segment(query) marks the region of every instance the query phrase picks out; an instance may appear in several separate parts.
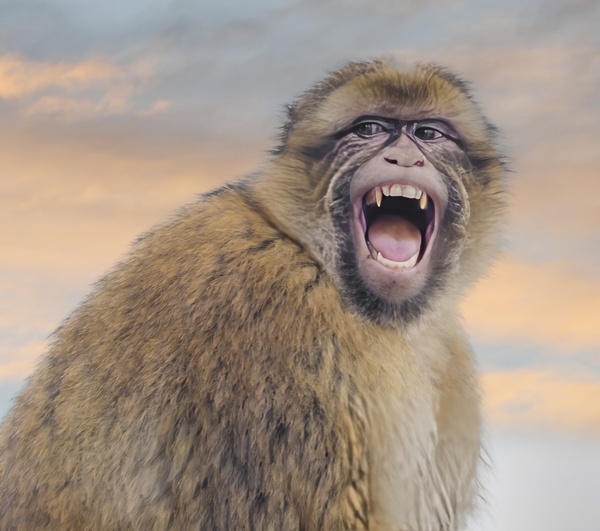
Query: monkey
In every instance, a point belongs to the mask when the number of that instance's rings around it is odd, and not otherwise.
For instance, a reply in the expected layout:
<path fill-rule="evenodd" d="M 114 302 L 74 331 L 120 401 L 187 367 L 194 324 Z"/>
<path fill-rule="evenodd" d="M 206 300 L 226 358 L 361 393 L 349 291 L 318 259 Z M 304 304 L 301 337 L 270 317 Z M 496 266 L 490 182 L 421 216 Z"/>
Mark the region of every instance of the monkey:
<path fill-rule="evenodd" d="M 64 321 L 4 421 L 0 435 L 0 529 L 155 530 L 447 530 L 463 528 L 480 495 L 481 403 L 475 359 L 459 313 L 459 300 L 497 256 L 506 204 L 507 171 L 494 126 L 485 118 L 466 81 L 443 66 L 427 63 L 404 66 L 391 56 L 348 63 L 308 89 L 289 106 L 279 141 L 260 171 L 205 194 L 137 239 L 125 259 L 100 279 L 80 307 Z"/>

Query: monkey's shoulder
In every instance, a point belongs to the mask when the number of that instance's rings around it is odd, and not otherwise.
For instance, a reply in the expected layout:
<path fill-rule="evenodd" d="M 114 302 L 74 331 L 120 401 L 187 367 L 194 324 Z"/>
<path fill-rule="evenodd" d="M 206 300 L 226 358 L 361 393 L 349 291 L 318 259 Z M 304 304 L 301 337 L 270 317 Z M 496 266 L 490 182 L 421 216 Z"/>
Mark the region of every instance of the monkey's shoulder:
<path fill-rule="evenodd" d="M 202 196 L 199 201 L 182 209 L 179 214 L 138 241 L 122 270 L 124 274 L 139 278 L 151 279 L 159 283 L 176 278 L 198 283 L 204 287 L 216 288 L 227 285 L 230 280 L 238 284 L 237 291 L 250 286 L 261 292 L 267 283 L 281 282 L 285 276 L 289 282 L 296 278 L 301 282 L 307 277 L 314 277 L 322 269 L 303 247 L 280 231 L 266 216 L 260 205 L 255 202 L 250 188 L 242 183 L 229 185 Z M 187 289 L 201 286 L 185 285 Z"/>
<path fill-rule="evenodd" d="M 307 334 L 318 334 L 315 322 L 324 324 L 341 309 L 339 295 L 323 268 L 297 243 L 272 224 L 253 200 L 250 191 L 243 185 L 230 185 L 182 209 L 177 215 L 136 242 L 129 256 L 100 281 L 92 294 L 61 328 L 57 341 L 81 351 L 107 351 L 107 357 L 127 349 L 138 352 L 145 349 L 152 351 L 179 349 L 184 344 L 186 350 L 223 350 L 226 345 L 247 349 L 249 345 L 273 344 L 280 336 L 282 344 L 290 345 L 289 331 L 297 330 L 299 344 Z"/>

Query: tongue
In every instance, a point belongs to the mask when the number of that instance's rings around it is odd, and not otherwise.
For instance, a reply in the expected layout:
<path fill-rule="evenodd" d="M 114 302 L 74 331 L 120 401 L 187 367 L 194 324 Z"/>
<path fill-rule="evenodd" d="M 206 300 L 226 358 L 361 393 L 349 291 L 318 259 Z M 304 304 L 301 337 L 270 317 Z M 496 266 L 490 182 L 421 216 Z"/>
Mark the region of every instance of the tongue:
<path fill-rule="evenodd" d="M 371 222 L 368 232 L 368 238 L 371 245 L 387 259 L 397 262 L 403 262 L 409 259 L 420 249 L 421 241 L 421 235 L 416 226 L 409 221 L 399 216 L 391 215 L 385 215 Z"/>

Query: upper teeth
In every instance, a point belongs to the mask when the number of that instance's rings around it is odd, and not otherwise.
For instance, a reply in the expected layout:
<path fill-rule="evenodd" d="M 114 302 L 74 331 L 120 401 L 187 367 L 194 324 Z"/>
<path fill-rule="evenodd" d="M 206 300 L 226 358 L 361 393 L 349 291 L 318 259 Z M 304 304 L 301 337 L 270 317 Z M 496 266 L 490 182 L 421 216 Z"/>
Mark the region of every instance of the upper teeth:
<path fill-rule="evenodd" d="M 391 185 L 385 185 L 376 187 L 369 191 L 366 196 L 366 204 L 368 205 L 377 204 L 377 206 L 381 206 L 382 198 L 384 196 L 403 197 L 420 200 L 419 202 L 421 209 L 425 209 L 427 206 L 427 195 L 424 191 L 417 189 L 410 185 L 402 185 L 395 183 Z"/>

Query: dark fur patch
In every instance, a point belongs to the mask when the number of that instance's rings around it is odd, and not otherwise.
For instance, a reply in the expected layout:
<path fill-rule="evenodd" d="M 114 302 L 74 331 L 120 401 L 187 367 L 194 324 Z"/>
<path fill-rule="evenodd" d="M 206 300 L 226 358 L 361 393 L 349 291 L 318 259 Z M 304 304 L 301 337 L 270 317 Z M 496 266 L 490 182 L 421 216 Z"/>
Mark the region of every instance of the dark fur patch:
<path fill-rule="evenodd" d="M 274 246 L 276 242 L 275 239 L 268 239 L 263 241 L 259 244 L 255 246 L 248 249 L 248 252 L 254 253 L 266 251 L 267 250 Z"/>

